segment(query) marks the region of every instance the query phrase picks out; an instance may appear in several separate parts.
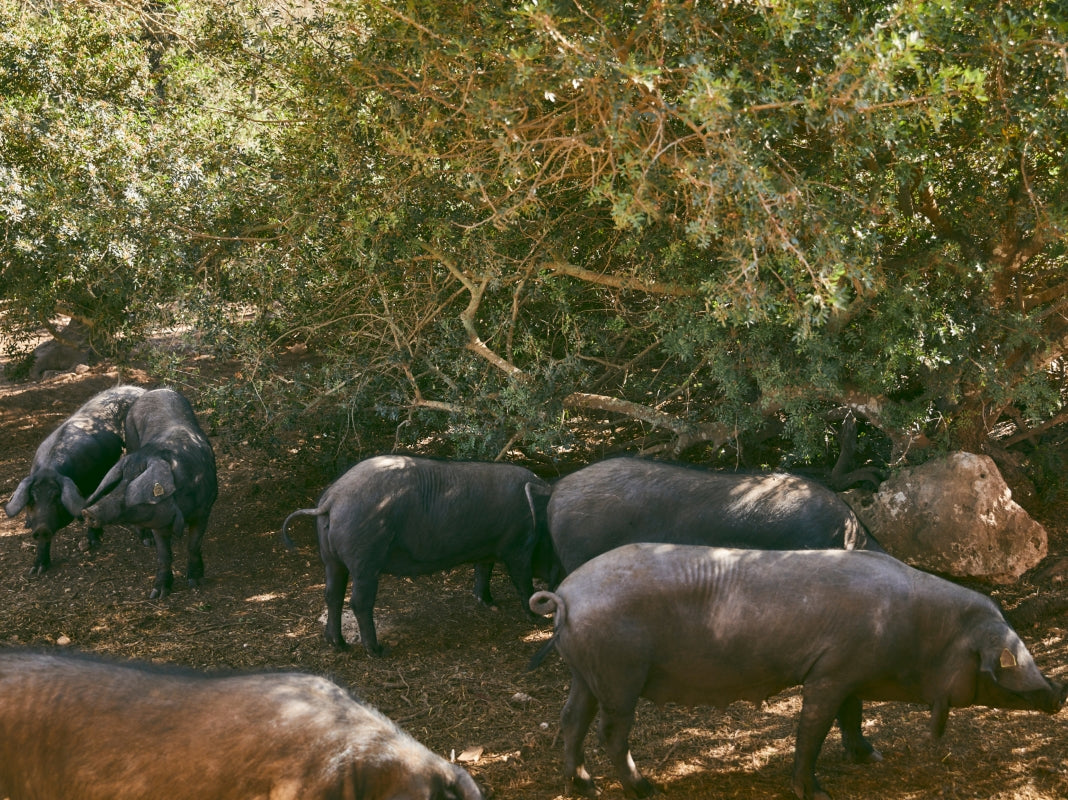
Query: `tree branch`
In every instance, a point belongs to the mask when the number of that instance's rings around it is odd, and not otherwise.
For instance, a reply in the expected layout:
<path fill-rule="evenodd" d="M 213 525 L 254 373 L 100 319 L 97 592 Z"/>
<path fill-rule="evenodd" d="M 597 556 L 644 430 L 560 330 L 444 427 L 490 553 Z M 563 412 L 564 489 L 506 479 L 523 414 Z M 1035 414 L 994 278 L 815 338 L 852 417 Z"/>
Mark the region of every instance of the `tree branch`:
<path fill-rule="evenodd" d="M 416 399 L 410 406 L 414 408 L 423 408 L 457 414 L 461 414 L 470 411 L 471 409 L 456 404 L 440 401 L 421 399 Z"/>
<path fill-rule="evenodd" d="M 1007 448 L 1022 441 L 1029 439 L 1059 425 L 1068 422 L 1068 411 L 1058 415 L 1045 422 L 1034 427 L 1019 431 L 1000 442 L 1001 446 Z"/>
<path fill-rule="evenodd" d="M 963 250 L 969 259 L 976 260 L 980 258 L 980 252 L 974 241 L 950 222 L 942 213 L 931 185 L 927 184 L 920 191 L 920 199 L 919 210 L 932 226 L 937 234 L 950 241 L 956 242 Z"/>
<path fill-rule="evenodd" d="M 469 293 L 471 298 L 467 306 L 459 317 L 468 335 L 468 341 L 464 347 L 484 358 L 492 364 L 513 378 L 526 377 L 522 370 L 489 348 L 480 337 L 475 324 L 475 319 L 488 279 L 484 278 L 478 285 L 468 276 L 461 271 L 449 257 L 427 244 L 423 244 L 423 249 L 441 263 L 465 288 Z"/>
<path fill-rule="evenodd" d="M 920 430 L 902 430 L 888 425 L 884 418 L 884 409 L 889 401 L 883 397 L 847 389 L 843 396 L 833 399 L 856 414 L 861 416 L 881 431 L 891 440 L 892 445 L 891 466 L 902 461 L 913 447 L 925 448 L 932 444 L 926 435 Z"/>
<path fill-rule="evenodd" d="M 1042 306 L 1065 297 L 1068 293 L 1068 280 L 1048 288 L 1043 291 L 1028 295 L 1023 298 L 1023 311 L 1030 312 Z"/>
<path fill-rule="evenodd" d="M 656 282 L 646 282 L 634 277 L 614 275 L 595 272 L 563 261 L 552 261 L 544 266 L 554 274 L 564 275 L 587 282 L 619 289 L 635 291 L 650 294 L 664 295 L 678 297 L 695 296 L 699 292 L 695 288 Z"/>
<path fill-rule="evenodd" d="M 734 436 L 734 431 L 726 425 L 719 423 L 694 424 L 654 408 L 619 398 L 602 395 L 576 392 L 569 395 L 564 399 L 564 406 L 573 409 L 588 409 L 605 411 L 622 415 L 651 425 L 656 428 L 669 429 L 676 437 L 676 443 L 672 449 L 674 456 L 691 447 L 702 442 L 711 442 L 714 448 L 720 447 Z"/>

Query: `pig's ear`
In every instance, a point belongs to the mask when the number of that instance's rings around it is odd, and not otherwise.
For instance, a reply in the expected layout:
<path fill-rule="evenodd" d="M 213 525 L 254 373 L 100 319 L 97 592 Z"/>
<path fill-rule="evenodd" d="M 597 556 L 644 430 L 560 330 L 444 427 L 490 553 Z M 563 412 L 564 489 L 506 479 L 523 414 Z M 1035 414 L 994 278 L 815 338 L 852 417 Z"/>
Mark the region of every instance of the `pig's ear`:
<path fill-rule="evenodd" d="M 102 497 L 106 495 L 114 488 L 118 485 L 123 476 L 123 470 L 125 462 L 125 457 L 113 465 L 103 478 L 98 486 L 84 503 L 86 507 L 92 506 Z"/>
<path fill-rule="evenodd" d="M 61 502 L 70 514 L 76 518 L 80 516 L 85 503 L 78 488 L 72 479 L 64 475 L 60 475 L 61 489 Z"/>
<path fill-rule="evenodd" d="M 172 495 L 176 491 L 172 472 L 168 463 L 162 459 L 154 458 L 149 461 L 148 466 L 139 476 L 130 482 L 126 490 L 125 498 L 127 506 L 146 504 L 155 504 Z"/>
<path fill-rule="evenodd" d="M 32 476 L 27 476 L 18 485 L 12 497 L 5 507 L 5 511 L 8 517 L 13 517 L 19 513 L 26 505 L 28 501 L 30 484 Z"/>
<path fill-rule="evenodd" d="M 984 649 L 980 656 L 980 670 L 996 680 L 997 674 L 1001 671 L 1018 667 L 1018 662 L 1016 656 L 1008 647 L 1000 646 L 991 646 Z"/>

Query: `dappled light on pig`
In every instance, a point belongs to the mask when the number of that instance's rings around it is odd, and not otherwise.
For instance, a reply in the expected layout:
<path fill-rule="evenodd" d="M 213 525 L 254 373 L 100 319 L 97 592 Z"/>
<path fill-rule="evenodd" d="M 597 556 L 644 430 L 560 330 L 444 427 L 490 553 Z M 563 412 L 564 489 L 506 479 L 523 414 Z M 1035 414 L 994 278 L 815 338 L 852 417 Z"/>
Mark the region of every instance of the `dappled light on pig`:
<path fill-rule="evenodd" d="M 628 797 L 648 797 L 656 788 L 635 766 L 628 744 L 639 696 L 655 701 L 725 706 L 737 700 L 760 701 L 790 687 L 803 686 L 791 785 L 799 800 L 821 800 L 828 796 L 815 777 L 815 764 L 826 736 L 836 720 L 848 759 L 857 763 L 877 763 L 884 759 L 863 734 L 862 700 L 923 702 L 931 708 L 931 731 L 941 737 L 951 708 L 986 703 L 1007 709 L 1033 709 L 1055 714 L 1065 702 L 1065 688 L 1047 679 L 990 598 L 911 568 L 884 554 L 827 550 L 778 552 L 646 543 L 623 546 L 593 559 L 569 575 L 554 592 L 542 591 L 530 598 L 533 612 L 554 614 L 554 636 L 530 663 L 535 667 L 554 644 L 571 670 L 571 686 L 561 714 L 565 778 L 573 791 L 591 795 L 597 789 L 586 767 L 583 740 L 597 713 L 607 752 Z"/>
<path fill-rule="evenodd" d="M 95 524 L 120 522 L 134 525 L 152 533 L 157 555 L 157 571 L 150 599 L 165 599 L 173 589 L 172 540 L 185 534 L 187 559 L 186 579 L 190 586 L 198 586 L 203 578 L 202 542 L 211 510 L 218 493 L 217 469 L 213 450 L 188 400 L 172 389 L 157 389 L 143 394 L 131 405 L 125 421 L 125 433 L 129 452 L 109 470 L 92 496 L 86 499 L 85 518 Z"/>
<path fill-rule="evenodd" d="M 67 653 L 0 651 L 0 795 L 8 797 L 62 797 L 66 800 L 134 800 L 153 796 L 176 800 L 248 800 L 255 797 L 282 800 L 330 800 L 347 796 L 367 800 L 482 800 L 483 794 L 467 772 L 430 752 L 378 711 L 357 701 L 330 680 L 298 673 L 210 675 L 177 668 L 109 662 Z"/>
<path fill-rule="evenodd" d="M 709 471 L 685 465 L 622 457 L 597 462 L 560 479 L 554 486 L 547 510 L 550 536 L 564 574 L 570 572 L 595 556 L 627 543 L 654 542 L 779 550 L 808 549 L 882 550 L 848 505 L 829 489 L 803 477 L 780 473 L 745 474 Z"/>
<path fill-rule="evenodd" d="M 36 556 L 30 574 L 41 574 L 51 566 L 51 541 L 55 533 L 80 516 L 88 498 L 102 478 L 121 456 L 124 442 L 124 423 L 129 408 L 145 391 L 138 386 L 118 386 L 98 393 L 87 401 L 45 438 L 38 447 L 29 474 L 18 485 L 5 507 L 6 514 L 11 518 L 26 509 L 25 524 L 35 542 Z M 101 539 L 101 524 L 88 524 L 87 543 L 90 548 L 98 546 Z"/>
<path fill-rule="evenodd" d="M 288 547 L 293 545 L 287 533 L 290 522 L 298 516 L 314 516 L 317 522 L 319 553 L 325 567 L 325 596 L 327 608 L 324 639 L 336 649 L 348 647 L 341 625 L 344 597 L 351 576 L 352 588 L 350 602 L 359 630 L 361 645 L 370 656 L 384 655 L 385 647 L 379 643 L 373 613 L 381 574 L 408 576 L 427 574 L 465 563 L 476 564 L 475 594 L 481 602 L 490 606 L 489 581 L 493 562 L 503 561 L 524 605 L 532 593 L 535 562 L 540 542 L 549 538 L 536 497 L 549 495 L 549 485 L 525 468 L 504 463 L 456 462 L 393 455 L 372 457 L 359 462 L 324 491 L 316 507 L 294 511 L 283 522 L 281 534 Z"/>

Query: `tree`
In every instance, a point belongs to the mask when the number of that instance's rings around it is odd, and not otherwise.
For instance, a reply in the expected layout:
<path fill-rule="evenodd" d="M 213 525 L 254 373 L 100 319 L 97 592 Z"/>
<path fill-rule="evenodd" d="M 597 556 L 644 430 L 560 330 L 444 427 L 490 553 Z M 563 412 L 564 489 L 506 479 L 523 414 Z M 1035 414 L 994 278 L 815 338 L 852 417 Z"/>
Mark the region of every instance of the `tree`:
<path fill-rule="evenodd" d="M 244 134 L 244 118 L 233 111 L 241 105 L 227 81 L 236 71 L 213 47 L 230 16 L 172 10 L 158 2 L 135 7 L 104 2 L 43 4 L 37 9 L 22 3 L 0 3 L 0 217 L 3 221 L 0 278 L 4 330 L 17 346 L 62 314 L 89 325 L 93 346 L 105 355 L 121 352 L 140 341 L 147 332 L 175 321 L 181 306 L 203 296 L 225 303 L 227 288 L 215 266 L 226 261 L 226 275 L 237 279 L 244 240 L 203 234 L 225 230 L 235 220 L 264 216 L 264 181 L 256 179 L 263 162 L 244 157 L 256 138 Z"/>
<path fill-rule="evenodd" d="M 184 223 L 184 264 L 208 242 L 228 244 L 212 256 L 212 273 L 176 292 L 213 314 L 208 332 L 247 362 L 236 400 L 254 399 L 262 420 L 353 434 L 387 421 L 405 443 L 443 435 L 459 453 L 496 456 L 519 444 L 538 452 L 572 443 L 574 418 L 607 422 L 599 439 L 692 455 L 728 450 L 743 461 L 774 462 L 756 443 L 774 434 L 792 462 L 822 458 L 832 421 L 852 412 L 886 437 L 885 461 L 921 456 L 927 446 L 997 449 L 989 434 L 1007 417 L 1021 430 L 1063 419 L 1061 367 L 1068 344 L 1065 173 L 1068 130 L 1068 16 L 1056 2 L 955 4 L 948 2 L 589 3 L 345 3 L 325 8 L 215 8 L 218 23 L 190 18 L 183 48 L 228 88 L 194 146 L 211 150 L 218 209 Z M 240 150 L 222 145 L 237 120 L 250 146 Z M 299 370 L 288 364 L 295 345 L 310 352 Z M 257 310 L 236 325 L 230 303 Z M 228 157 L 242 166 L 236 179 L 225 172 Z"/>

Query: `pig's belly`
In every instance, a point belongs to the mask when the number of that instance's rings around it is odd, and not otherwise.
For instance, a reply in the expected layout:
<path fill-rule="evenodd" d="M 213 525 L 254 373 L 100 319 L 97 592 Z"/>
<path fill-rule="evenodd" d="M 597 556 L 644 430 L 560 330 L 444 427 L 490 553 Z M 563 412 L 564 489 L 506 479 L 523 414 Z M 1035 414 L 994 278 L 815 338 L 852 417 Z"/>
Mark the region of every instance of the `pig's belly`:
<path fill-rule="evenodd" d="M 724 707 L 738 700 L 759 702 L 787 688 L 801 684 L 802 680 L 791 675 L 775 674 L 759 669 L 747 669 L 727 664 L 705 664 L 697 667 L 690 665 L 684 668 L 655 665 L 651 668 L 641 692 L 642 696 L 658 704 L 672 702 L 687 705 L 705 705 Z"/>

